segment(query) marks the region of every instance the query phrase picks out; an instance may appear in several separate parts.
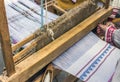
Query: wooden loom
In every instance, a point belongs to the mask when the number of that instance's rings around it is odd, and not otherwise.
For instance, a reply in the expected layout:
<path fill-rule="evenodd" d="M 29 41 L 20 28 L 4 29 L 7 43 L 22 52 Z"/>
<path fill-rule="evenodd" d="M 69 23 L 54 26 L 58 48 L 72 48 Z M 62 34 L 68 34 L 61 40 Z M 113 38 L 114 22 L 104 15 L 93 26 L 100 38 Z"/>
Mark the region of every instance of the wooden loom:
<path fill-rule="evenodd" d="M 54 32 L 55 33 L 54 38 L 56 38 L 53 42 L 51 38 L 49 35 L 45 30 L 41 32 L 42 31 L 37 31 L 33 34 L 24 40 L 11 47 L 10 43 L 10 39 L 9 35 L 7 22 L 5 14 L 4 1 L 5 0 L 0 0 L 0 38 L 2 45 L 2 47 L 3 55 L 5 63 L 7 75 L 4 76 L 4 79 L 2 75 L 0 80 L 4 82 L 4 81 L 9 82 L 23 82 L 27 80 L 36 73 L 52 61 L 75 43 L 78 41 L 87 34 L 95 27 L 96 27 L 98 23 L 104 20 L 111 14 L 112 10 L 112 8 L 108 6 L 109 0 L 106 0 L 106 3 L 105 8 L 99 9 L 101 10 L 96 11 L 96 6 L 88 3 L 87 1 L 84 2 L 82 6 L 78 6 L 78 7 L 73 9 L 67 13 L 66 13 L 60 17 L 57 21 L 50 23 L 49 25 Z M 28 46 L 20 52 L 15 55 L 16 56 L 12 56 L 12 52 L 19 48 L 25 44 L 29 42 L 34 39 L 34 41 Z M 89 11 L 90 12 L 85 15 L 87 16 L 81 16 L 81 18 L 77 18 L 82 14 Z M 69 18 L 64 18 L 69 15 L 70 15 Z M 64 31 L 59 28 L 62 27 L 63 27 Z M 82 7 L 83 5 L 87 7 Z M 47 49 L 47 53 L 46 51 Z"/>

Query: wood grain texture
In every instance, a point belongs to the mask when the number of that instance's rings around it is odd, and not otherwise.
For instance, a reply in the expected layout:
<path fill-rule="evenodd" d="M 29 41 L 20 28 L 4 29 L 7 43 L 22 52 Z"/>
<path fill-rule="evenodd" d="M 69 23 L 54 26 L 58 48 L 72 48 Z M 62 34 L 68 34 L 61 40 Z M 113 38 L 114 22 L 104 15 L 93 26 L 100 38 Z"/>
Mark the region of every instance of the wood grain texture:
<path fill-rule="evenodd" d="M 97 6 L 92 4 L 87 1 L 83 2 L 85 3 L 80 3 L 82 4 L 77 7 L 73 9 L 72 9 L 68 12 L 64 14 L 54 21 L 53 21 L 46 26 L 45 24 L 44 28 L 47 28 L 47 26 L 52 29 L 54 33 L 54 37 L 55 39 L 57 38 L 72 28 L 85 19 L 89 16 L 96 11 Z M 24 44 L 28 42 L 34 38 L 34 39 L 33 43 L 35 43 L 33 44 L 31 43 L 29 46 L 14 56 L 14 60 L 15 62 L 17 61 L 21 61 L 27 57 L 25 56 L 29 57 L 27 56 L 29 55 L 25 55 L 29 52 L 27 51 L 32 52 L 32 48 L 35 48 L 36 50 L 37 51 L 45 46 L 51 42 L 52 42 L 52 40 L 50 35 L 45 29 L 42 31 L 38 30 L 32 35 L 27 38 L 23 41 L 15 45 L 12 49 L 14 50 L 18 48 Z M 38 45 L 35 45 L 34 44 L 37 44 Z M 32 45 L 33 45 L 34 45 L 33 47 Z M 85 13 L 87 14 L 84 14 Z"/>
<path fill-rule="evenodd" d="M 35 36 L 36 35 L 32 34 L 31 35 L 27 37 L 21 41 L 17 43 L 12 46 L 12 51 L 14 51 L 18 49 L 26 44 L 35 38 Z"/>
<path fill-rule="evenodd" d="M 8 24 L 7 23 L 5 10 L 4 5 L 4 0 L 0 0 L 0 37 L 2 50 L 4 59 L 5 65 L 7 71 L 7 75 L 9 76 L 13 74 L 14 72 L 15 74 L 15 71 L 13 59 L 12 51 L 11 46 L 9 33 L 8 28 Z"/>
<path fill-rule="evenodd" d="M 98 11 L 82 22 L 75 27 L 58 38 L 46 46 L 29 57 L 17 65 L 16 66 L 16 73 L 10 77 L 8 79 L 9 82 L 23 82 L 25 81 L 30 77 L 40 70 L 45 66 L 52 61 L 66 50 L 78 41 L 92 30 L 99 22 L 104 20 L 105 19 L 111 14 L 112 10 L 112 8 L 104 9 L 104 8 Z"/>
<path fill-rule="evenodd" d="M 64 14 L 54 21 L 50 23 L 46 26 L 45 24 L 44 28 L 46 28 L 48 25 L 48 27 L 52 29 L 54 33 L 54 37 L 55 39 L 57 38 L 66 32 L 71 29 L 78 24 L 84 20 L 96 11 L 97 7 L 97 6 L 90 3 L 88 2 L 90 1 L 86 1 L 82 3 L 80 3 L 82 4 L 72 9 L 68 12 Z M 48 43 L 52 42 L 51 36 L 50 36 L 48 32 L 42 32 L 44 33 L 40 35 L 42 36 L 39 36 L 37 44 L 38 44 L 37 46 L 37 50 L 41 49 L 42 48 L 48 44 Z"/>

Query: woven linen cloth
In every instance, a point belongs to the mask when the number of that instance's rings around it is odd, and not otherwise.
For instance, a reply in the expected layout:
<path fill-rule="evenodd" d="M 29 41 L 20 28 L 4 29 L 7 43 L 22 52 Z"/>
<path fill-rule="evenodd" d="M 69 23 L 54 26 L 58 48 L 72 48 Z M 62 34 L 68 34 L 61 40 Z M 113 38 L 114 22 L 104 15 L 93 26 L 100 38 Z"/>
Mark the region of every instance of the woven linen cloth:
<path fill-rule="evenodd" d="M 114 73 L 118 59 L 120 58 L 120 50 L 105 42 L 98 38 L 95 34 L 91 32 L 86 36 L 75 44 L 60 56 L 56 59 L 53 62 L 54 65 L 59 67 L 61 69 L 75 76 L 81 80 L 87 82 L 108 82 L 111 78 L 111 77 Z"/>
<path fill-rule="evenodd" d="M 38 29 L 40 29 L 41 25 L 41 10 L 40 5 L 38 5 L 32 1 L 28 0 L 5 0 L 5 5 L 7 17 L 8 21 L 9 29 L 11 40 L 13 43 L 14 44 L 24 39 L 33 33 Z M 48 11 L 44 10 L 43 13 L 44 11 L 44 24 L 46 24 L 56 19 L 57 17 L 58 19 L 58 16 Z M 46 14 L 47 12 L 47 16 L 46 18 Z"/>

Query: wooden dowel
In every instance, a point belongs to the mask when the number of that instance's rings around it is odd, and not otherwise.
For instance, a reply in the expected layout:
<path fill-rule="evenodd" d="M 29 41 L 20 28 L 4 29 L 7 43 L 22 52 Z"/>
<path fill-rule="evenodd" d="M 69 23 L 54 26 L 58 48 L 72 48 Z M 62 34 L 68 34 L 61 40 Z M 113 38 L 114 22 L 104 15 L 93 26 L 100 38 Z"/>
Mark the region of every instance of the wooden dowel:
<path fill-rule="evenodd" d="M 53 7 L 54 7 L 63 13 L 66 13 L 66 11 L 58 6 L 54 4 L 53 3 Z"/>
<path fill-rule="evenodd" d="M 48 2 L 44 4 L 44 6 L 47 5 L 53 5 L 54 3 L 54 1 L 52 0 L 53 1 L 48 1 Z"/>
<path fill-rule="evenodd" d="M 31 35 L 23 40 L 17 43 L 12 46 L 12 51 L 14 51 L 19 48 L 21 47 L 35 38 L 33 33 L 32 35 Z"/>
<path fill-rule="evenodd" d="M 7 20 L 5 10 L 4 4 L 4 0 L 0 0 L 0 37 L 2 50 L 5 64 L 6 69 L 8 77 L 9 76 L 11 76 L 14 72 L 15 74 L 15 69 L 13 59 L 12 51 L 11 46 L 9 33 L 8 28 Z"/>

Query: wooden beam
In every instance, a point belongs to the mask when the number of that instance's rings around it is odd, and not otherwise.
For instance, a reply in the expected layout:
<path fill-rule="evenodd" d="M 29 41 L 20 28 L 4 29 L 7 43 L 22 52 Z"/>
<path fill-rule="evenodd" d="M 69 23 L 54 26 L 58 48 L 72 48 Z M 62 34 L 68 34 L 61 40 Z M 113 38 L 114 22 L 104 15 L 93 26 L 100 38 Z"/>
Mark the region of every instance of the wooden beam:
<path fill-rule="evenodd" d="M 55 38 L 56 38 L 61 35 L 65 32 L 72 28 L 73 27 L 77 24 L 82 21 L 94 12 L 95 12 L 95 11 L 97 7 L 91 4 L 88 4 L 88 1 L 83 2 L 85 3 L 81 3 L 81 5 L 80 5 L 76 8 L 73 9 L 67 13 L 59 17 L 59 18 L 52 22 L 47 25 L 47 27 L 48 25 L 50 29 L 51 27 L 53 31 L 54 29 L 55 34 Z M 28 37 L 22 41 L 14 45 L 13 44 L 12 50 L 14 51 L 22 46 L 28 42 L 32 40 L 38 36 L 40 33 L 42 37 L 41 31 L 39 30 L 37 31 L 33 34 Z M 46 41 L 43 40 L 44 38 L 41 39 L 45 42 L 47 43 L 43 43 L 44 45 L 42 47 L 46 45 L 51 41 L 52 41 L 50 38 L 48 42 L 46 39 L 45 37 L 45 39 Z M 38 47 L 41 47 L 40 43 L 39 45 L 38 43 Z M 86 13 L 86 15 L 82 15 L 85 13 Z M 46 28 L 46 25 L 43 27 Z M 63 30 L 61 30 L 61 29 L 62 26 L 62 29 L 65 29 Z M 50 37 L 45 36 L 48 38 Z M 89 12 L 89 13 L 86 12 L 90 11 Z M 46 35 L 47 35 L 47 34 L 45 31 Z M 80 18 L 77 17 L 79 16 Z M 40 39 L 39 41 L 41 41 Z M 92 8 L 89 8 L 90 7 Z M 65 24 L 67 25 L 64 25 Z M 64 32 L 61 32 L 62 31 Z"/>
<path fill-rule="evenodd" d="M 72 9 L 68 12 L 64 14 L 54 21 L 48 24 L 47 26 L 50 28 L 54 31 L 54 37 L 55 39 L 62 35 L 63 34 L 67 31 L 69 30 L 82 21 L 92 14 L 94 12 L 95 12 L 97 7 L 96 6 L 91 4 L 92 3 L 88 4 L 88 1 L 83 2 L 85 3 L 80 3 L 82 4 L 77 7 L 73 9 Z M 28 38 L 21 42 L 16 45 L 12 48 L 13 50 L 19 47 L 32 39 L 35 38 L 33 42 L 38 45 L 32 46 L 35 44 L 31 43 L 29 47 L 28 45 L 27 48 L 23 50 L 19 53 L 14 56 L 15 62 L 16 60 L 19 61 L 17 60 L 21 61 L 21 58 L 22 58 L 22 61 L 27 55 L 26 56 L 23 54 L 27 54 L 29 52 L 27 51 L 31 52 L 29 51 L 33 49 L 31 48 L 35 48 L 37 52 L 39 50 L 51 42 L 52 42 L 51 36 L 50 38 L 48 31 L 47 33 L 45 30 L 41 32 L 40 30 L 37 30 L 34 34 L 28 37 Z M 46 25 L 43 27 L 46 28 Z M 89 13 L 86 12 L 90 11 L 89 12 Z M 85 15 L 83 14 L 86 13 Z M 62 26 L 62 30 L 61 28 Z M 29 50 L 27 50 L 28 48 Z M 24 57 L 24 58 L 23 58 L 21 57 Z"/>
<path fill-rule="evenodd" d="M 13 59 L 12 51 L 11 46 L 9 33 L 8 28 L 8 24 L 7 23 L 5 9 L 4 4 L 4 0 L 0 0 L 0 37 L 2 50 L 5 64 L 7 72 L 7 75 L 10 76 L 14 73 L 15 73 L 15 71 Z"/>
<path fill-rule="evenodd" d="M 78 24 L 84 20 L 96 11 L 97 7 L 97 6 L 92 4 L 87 1 L 89 0 L 85 1 L 78 6 L 70 10 L 69 12 L 65 13 L 54 21 L 50 23 L 49 24 L 44 26 L 44 28 L 47 28 L 47 25 L 49 29 L 50 27 L 52 31 L 53 29 L 54 35 L 55 40 L 57 38 L 66 32 L 71 29 Z M 45 31 L 46 32 L 41 33 L 41 34 L 37 40 L 37 45 L 36 49 L 38 50 L 42 48 L 51 42 L 52 42 L 52 41 L 51 37 L 49 33 Z M 87 14 L 84 14 L 85 13 Z"/>
<path fill-rule="evenodd" d="M 32 42 L 28 45 L 26 45 L 28 46 L 24 48 L 26 49 L 24 49 L 15 55 L 13 57 L 15 63 L 16 63 L 26 56 L 27 54 L 27 57 L 29 53 L 33 51 L 34 52 L 36 52 L 32 50 L 35 49 L 35 48 L 37 44 L 37 43 L 38 42 L 34 41 Z"/>
<path fill-rule="evenodd" d="M 66 11 L 55 4 L 52 5 L 52 6 L 63 13 L 64 13 L 68 12 Z"/>
<path fill-rule="evenodd" d="M 99 22 L 103 21 L 103 19 L 105 19 L 111 14 L 112 10 L 112 9 L 110 6 L 108 9 L 104 9 L 104 8 L 98 11 L 88 18 L 82 22 L 72 29 L 61 36 L 57 39 L 52 42 L 46 46 L 29 57 L 20 63 L 16 65 L 16 73 L 10 77 L 8 78 L 8 82 L 23 82 L 25 81 L 33 75 L 40 70 L 45 66 L 52 61 L 66 50 L 78 41 L 87 34 L 95 27 L 96 27 Z"/>
<path fill-rule="evenodd" d="M 110 2 L 110 1 L 111 0 L 106 0 L 105 7 L 106 10 L 109 6 Z"/>

